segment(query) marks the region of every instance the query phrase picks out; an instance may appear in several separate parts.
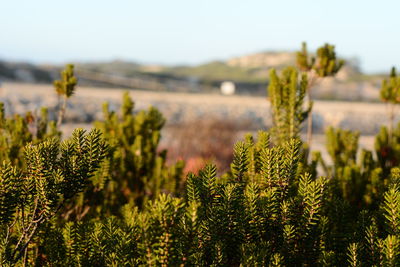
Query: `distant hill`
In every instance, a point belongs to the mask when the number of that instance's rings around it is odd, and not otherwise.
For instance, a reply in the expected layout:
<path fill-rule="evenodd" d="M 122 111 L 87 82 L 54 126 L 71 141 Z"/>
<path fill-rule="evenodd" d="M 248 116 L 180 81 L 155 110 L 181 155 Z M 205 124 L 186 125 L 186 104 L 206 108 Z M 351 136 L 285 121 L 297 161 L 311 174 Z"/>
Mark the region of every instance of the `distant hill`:
<path fill-rule="evenodd" d="M 239 67 L 237 66 L 230 66 L 225 62 L 219 61 L 215 61 L 204 64 L 196 66 L 185 66 L 171 67 L 165 68 L 159 71 L 159 73 L 163 73 L 180 77 L 192 77 L 197 79 L 201 79 L 207 81 L 218 81 L 229 80 L 239 82 L 262 83 L 267 82 L 268 72 L 261 73 L 259 70 Z"/>
<path fill-rule="evenodd" d="M 226 62 L 229 66 L 245 68 L 279 68 L 284 67 L 290 65 L 294 65 L 296 62 L 296 54 L 293 52 L 263 52 L 261 53 L 256 53 L 239 57 L 237 57 L 230 59 Z"/>
<path fill-rule="evenodd" d="M 296 64 L 296 52 L 261 52 L 232 58 L 225 61 L 215 61 L 196 66 L 183 66 L 159 68 L 158 73 L 164 73 L 177 76 L 189 76 L 209 81 L 222 80 L 231 80 L 237 82 L 260 83 L 266 83 L 268 80 L 268 73 L 271 68 L 274 68 L 280 70 L 285 67 Z M 340 79 L 345 80 L 361 75 L 356 60 L 347 60 L 347 65 L 343 69 L 339 75 Z"/>
<path fill-rule="evenodd" d="M 143 65 L 134 62 L 130 62 L 121 60 L 113 60 L 115 61 L 105 62 L 97 62 L 79 63 L 75 64 L 77 68 L 79 68 L 96 72 L 106 73 L 113 74 L 117 74 L 123 76 L 129 76 L 133 74 L 136 74 L 139 70 L 140 72 Z"/>
<path fill-rule="evenodd" d="M 235 82 L 238 93 L 257 95 L 265 95 L 265 89 L 268 82 L 268 73 L 271 68 L 280 69 L 295 64 L 296 56 L 295 52 L 261 52 L 232 58 L 224 61 L 214 61 L 194 66 L 180 66 L 150 65 L 120 60 L 105 62 L 79 62 L 75 64 L 78 77 L 81 85 L 134 88 L 150 90 L 171 91 L 214 92 L 219 90 L 220 83 L 227 80 Z M 38 65 L 0 61 L 0 80 L 49 83 L 58 77 L 58 72 L 64 66 L 50 65 Z M 347 60 L 348 64 L 339 72 L 335 81 L 342 82 L 359 82 L 372 78 L 359 73 L 357 61 Z"/>
<path fill-rule="evenodd" d="M 238 82 L 265 83 L 268 81 L 268 71 L 272 68 L 280 69 L 287 66 L 295 64 L 295 52 L 262 52 L 229 59 L 225 61 L 216 61 L 192 67 L 188 66 L 172 67 L 163 69 L 162 72 L 182 76 L 191 76 L 207 80 L 230 80 Z"/>
<path fill-rule="evenodd" d="M 27 63 L 13 62 L 0 61 L 0 80 L 11 81 L 16 81 L 38 83 L 47 83 L 51 82 L 54 78 L 54 74 L 50 71 L 48 69 L 44 69 L 36 65 Z"/>

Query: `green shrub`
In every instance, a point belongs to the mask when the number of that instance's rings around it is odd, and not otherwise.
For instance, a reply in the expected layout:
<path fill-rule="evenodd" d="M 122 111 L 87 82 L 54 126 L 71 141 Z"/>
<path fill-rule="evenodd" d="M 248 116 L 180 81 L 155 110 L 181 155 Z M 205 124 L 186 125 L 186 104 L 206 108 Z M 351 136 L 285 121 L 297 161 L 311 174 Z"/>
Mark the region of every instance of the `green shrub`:
<path fill-rule="evenodd" d="M 308 98 L 308 102 L 311 107 L 312 103 L 312 88 L 322 79 L 328 77 L 333 77 L 337 74 L 344 64 L 344 60 L 338 58 L 335 51 L 335 46 L 328 44 L 326 44 L 318 48 L 315 56 L 310 55 L 307 50 L 307 46 L 305 42 L 303 42 L 301 51 L 297 52 L 297 60 L 296 58 L 297 67 L 307 76 L 308 80 L 306 87 L 306 93 Z M 310 107 L 307 129 L 307 142 L 309 147 L 311 147 L 312 140 L 313 124 L 312 110 Z"/>
<path fill-rule="evenodd" d="M 46 108 L 42 108 L 40 116 L 36 118 L 29 112 L 23 116 L 16 114 L 10 118 L 6 118 L 5 115 L 4 104 L 0 102 L 0 162 L 7 161 L 11 162 L 15 166 L 21 167 L 24 165 L 23 156 L 23 149 L 28 143 L 32 143 L 36 144 L 53 137 L 55 138 L 60 137 L 60 133 L 57 128 L 55 122 L 52 121 L 48 122 L 48 112 Z"/>
<path fill-rule="evenodd" d="M 75 130 L 71 138 L 61 142 L 55 122 L 48 122 L 46 110 L 38 119 L 30 115 L 5 118 L 2 105 L 0 111 L 0 189 L 0 266 L 273 266 L 400 266 L 400 171 L 398 164 L 399 129 L 389 135 L 386 127 L 376 137 L 376 158 L 371 151 L 363 150 L 359 153 L 358 143 L 359 133 L 331 128 L 327 130 L 327 149 L 333 164 L 327 164 L 318 152 L 313 152 L 308 160 L 309 151 L 299 138 L 300 129 L 311 108 L 304 109 L 303 104 L 308 81 L 305 75 L 299 76 L 295 68 L 288 68 L 279 77 L 273 70 L 270 88 L 274 128 L 269 132 L 259 131 L 257 138 L 248 135 L 234 146 L 234 153 L 230 171 L 218 177 L 215 165 L 209 164 L 197 174 L 192 173 L 187 176 L 183 192 L 181 188 L 182 161 L 170 167 L 166 165 L 166 151 L 158 151 L 160 131 L 166 120 L 154 108 L 134 114 L 132 101 L 126 93 L 119 115 L 104 105 L 104 121 L 96 123 L 96 129 L 87 134 L 82 130 Z M 337 61 L 332 47 L 326 46 L 318 54 L 319 59 L 305 65 L 322 67 L 314 70 L 321 76 L 334 75 L 342 65 Z M 75 88 L 73 70 L 70 66 L 59 83 Z M 318 176 L 318 166 L 324 171 L 326 176 Z"/>
<path fill-rule="evenodd" d="M 314 179 L 308 174 L 298 174 L 300 141 L 292 140 L 282 145 L 270 147 L 266 133 L 261 132 L 256 143 L 240 142 L 235 146 L 232 174 L 219 179 L 215 166 L 209 164 L 198 175 L 190 174 L 187 179 L 185 197 L 178 198 L 162 194 L 152 201 L 148 202 L 141 211 L 131 205 L 126 205 L 122 210 L 122 217 L 82 223 L 68 223 L 60 229 L 58 253 L 49 254 L 46 260 L 64 265 L 81 266 L 125 266 L 138 265 L 175 266 L 179 265 L 198 266 L 262 266 L 267 264 L 322 266 L 371 265 L 396 266 L 399 262 L 400 248 L 398 244 L 400 215 L 399 169 L 389 179 L 389 185 L 375 210 L 369 207 L 359 212 L 335 188 L 336 178 L 329 179 L 322 177 Z M 53 235 L 49 235 L 43 243 L 54 244 Z M 251 151 L 258 151 L 258 156 L 254 157 Z M 47 250 L 54 251 L 53 246 Z M 63 257 L 67 252 L 69 257 Z"/>
<path fill-rule="evenodd" d="M 133 114 L 134 105 L 128 93 L 124 93 L 120 114 L 109 110 L 107 102 L 103 105 L 104 121 L 95 122 L 95 127 L 101 131 L 103 137 L 111 149 L 99 170 L 93 178 L 90 186 L 65 213 L 68 217 L 73 215 L 79 219 L 87 215 L 91 217 L 118 214 L 121 207 L 128 203 L 142 207 L 143 203 L 162 193 L 180 194 L 182 184 L 182 173 L 184 166 L 184 162 L 180 161 L 170 166 L 166 165 L 167 151 L 158 151 L 161 129 L 166 121 L 155 108 Z"/>
<path fill-rule="evenodd" d="M 98 130 L 94 130 L 87 134 L 82 130 L 76 129 L 71 138 L 62 142 L 57 139 L 51 139 L 35 144 L 31 143 L 26 145 L 24 149 L 24 168 L 13 167 L 10 162 L 3 161 L 0 171 L 0 238 L 1 242 L 0 261 L 1 265 L 12 264 L 19 262 L 29 262 L 34 254 L 29 248 L 38 242 L 37 237 L 42 225 L 48 222 L 59 213 L 60 209 L 77 194 L 85 189 L 91 177 L 105 156 L 107 147 L 101 138 L 101 134 Z"/>

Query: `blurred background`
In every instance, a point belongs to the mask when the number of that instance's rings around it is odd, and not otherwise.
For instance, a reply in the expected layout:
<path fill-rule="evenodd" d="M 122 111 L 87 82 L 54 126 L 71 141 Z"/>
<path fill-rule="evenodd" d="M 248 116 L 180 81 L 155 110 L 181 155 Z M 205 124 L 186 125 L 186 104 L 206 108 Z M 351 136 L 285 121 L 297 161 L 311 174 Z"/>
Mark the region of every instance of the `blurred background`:
<path fill-rule="evenodd" d="M 388 75 L 391 67 L 400 65 L 400 45 L 398 12 L 400 5 L 399 1 L 348 1 L 340 0 L 329 3 L 309 0 L 257 1 L 208 0 L 194 1 L 173 0 L 169 1 L 82 1 L 72 0 L 64 2 L 46 0 L 30 1 L 5 1 L 1 4 L 0 27 L 0 101 L 4 102 L 7 114 L 23 113 L 29 110 L 38 111 L 40 106 L 47 106 L 55 112 L 58 108 L 58 99 L 51 84 L 66 63 L 74 63 L 79 83 L 77 94 L 70 100 L 63 131 L 68 135 L 75 126 L 89 128 L 93 121 L 102 119 L 101 104 L 108 100 L 112 109 L 118 109 L 123 91 L 128 90 L 135 101 L 136 110 L 146 109 L 151 105 L 157 107 L 167 119 L 162 138 L 162 148 L 168 148 L 169 160 L 186 159 L 188 169 L 195 169 L 209 160 L 215 160 L 222 169 L 230 162 L 232 144 L 246 133 L 269 128 L 271 123 L 267 97 L 268 73 L 271 68 L 280 69 L 294 64 L 302 42 L 306 41 L 311 52 L 325 43 L 335 44 L 337 55 L 345 60 L 346 64 L 335 78 L 325 79 L 312 90 L 316 100 L 314 112 L 315 149 L 323 150 L 324 130 L 329 125 L 362 132 L 361 145 L 370 149 L 373 145 L 373 135 L 377 133 L 385 117 L 386 107 L 379 102 L 379 90 L 383 78 Z"/>

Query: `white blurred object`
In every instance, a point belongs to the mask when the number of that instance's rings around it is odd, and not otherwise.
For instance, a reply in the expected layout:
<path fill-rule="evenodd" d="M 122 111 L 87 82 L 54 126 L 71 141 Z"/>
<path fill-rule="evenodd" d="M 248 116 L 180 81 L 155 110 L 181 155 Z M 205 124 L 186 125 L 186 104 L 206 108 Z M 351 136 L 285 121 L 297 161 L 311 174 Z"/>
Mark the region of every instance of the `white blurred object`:
<path fill-rule="evenodd" d="M 225 81 L 221 83 L 220 89 L 222 94 L 225 95 L 233 95 L 235 92 L 235 84 L 233 82 L 229 81 Z"/>

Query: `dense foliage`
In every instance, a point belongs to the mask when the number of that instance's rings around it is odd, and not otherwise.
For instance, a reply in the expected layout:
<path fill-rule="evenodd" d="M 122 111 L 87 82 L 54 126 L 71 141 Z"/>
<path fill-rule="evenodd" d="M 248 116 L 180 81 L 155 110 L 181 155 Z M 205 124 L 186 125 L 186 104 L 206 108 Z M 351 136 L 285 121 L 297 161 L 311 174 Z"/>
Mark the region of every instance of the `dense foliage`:
<path fill-rule="evenodd" d="M 340 129 L 328 128 L 326 146 L 330 159 L 323 159 L 318 151 L 311 153 L 299 137 L 302 126 L 311 113 L 312 103 L 304 104 L 310 80 L 308 72 L 313 69 L 322 77 L 335 74 L 343 63 L 337 62 L 332 46 L 326 45 L 317 52 L 317 59 L 309 61 L 306 49 L 299 53 L 298 63 L 304 66 L 302 75 L 294 68 L 289 68 L 280 73 L 271 70 L 270 97 L 274 125 L 271 131 L 260 131 L 256 137 L 249 135 L 235 145 L 231 170 L 218 178 L 216 166 L 208 163 L 198 174 L 189 173 L 186 178 L 182 176 L 183 161 L 167 167 L 165 151 L 158 151 L 160 133 L 165 121 L 161 114 L 154 108 L 134 113 L 134 104 L 128 94 L 124 95 L 120 113 L 114 112 L 105 104 L 103 121 L 95 123 L 95 129 L 87 133 L 80 129 L 75 130 L 71 138 L 62 141 L 56 123 L 48 121 L 46 108 L 38 118 L 30 114 L 6 118 L 1 105 L 0 112 L 0 266 L 313 266 L 400 266 L 400 258 L 400 127 L 390 131 L 384 125 L 376 138 L 375 151 L 359 150 L 358 133 Z M 61 124 L 67 100 L 74 91 L 76 82 L 71 65 L 54 86 L 63 99 L 58 120 Z M 384 83 L 383 90 L 390 88 Z"/>

